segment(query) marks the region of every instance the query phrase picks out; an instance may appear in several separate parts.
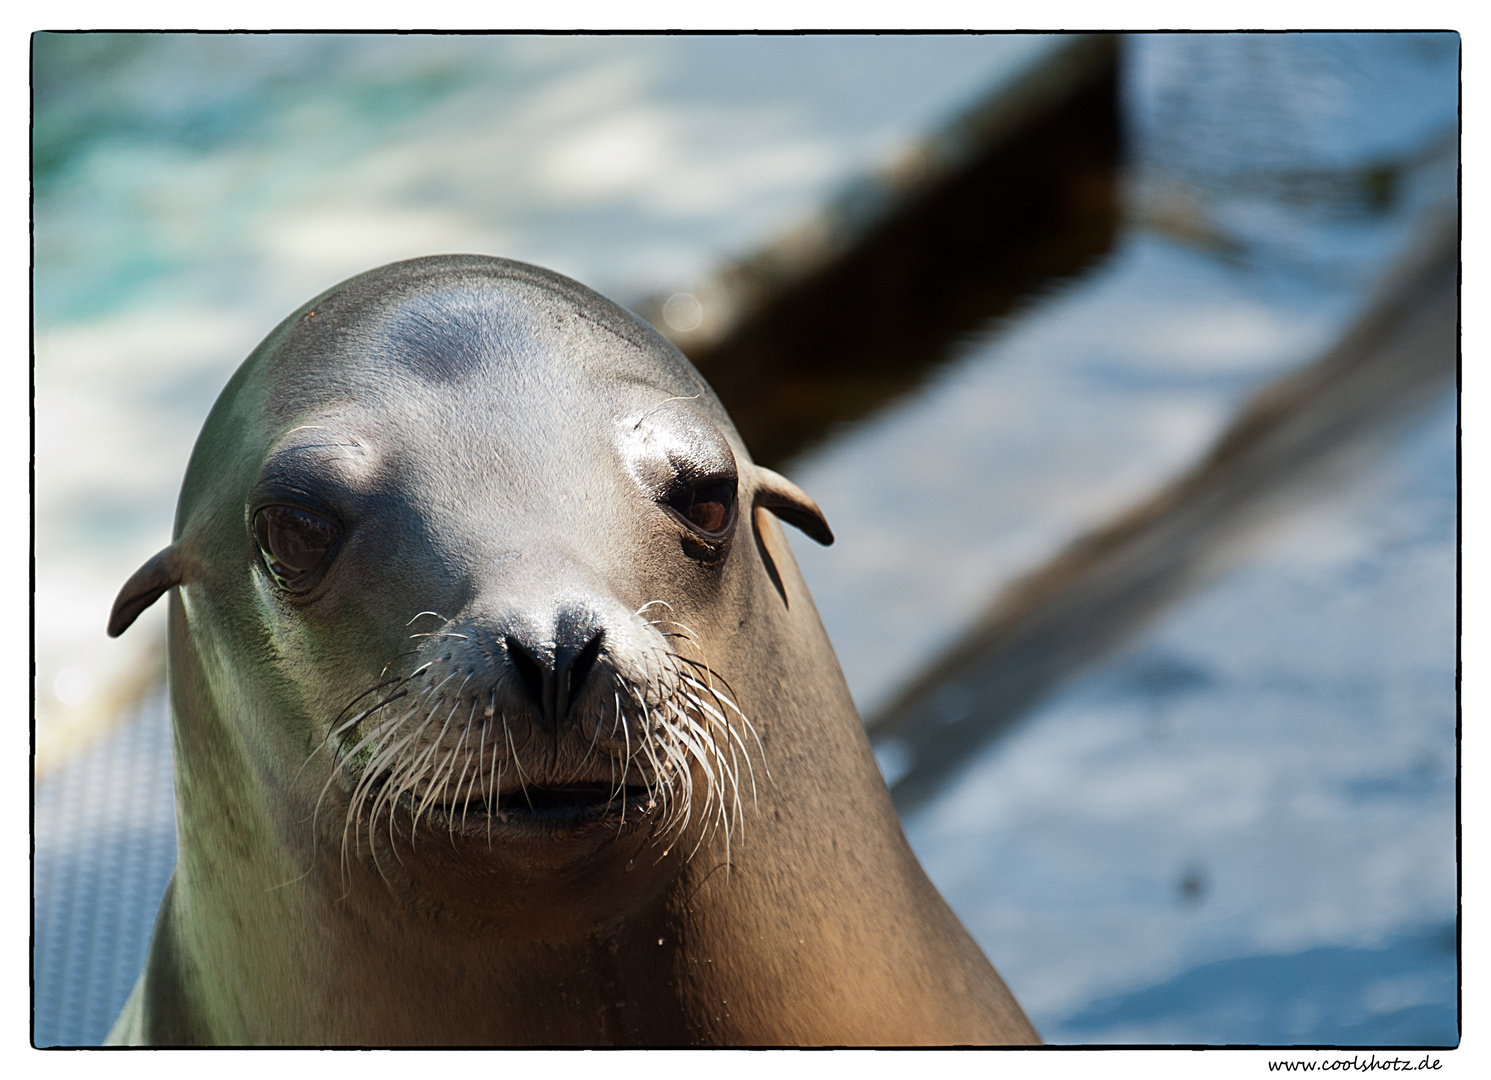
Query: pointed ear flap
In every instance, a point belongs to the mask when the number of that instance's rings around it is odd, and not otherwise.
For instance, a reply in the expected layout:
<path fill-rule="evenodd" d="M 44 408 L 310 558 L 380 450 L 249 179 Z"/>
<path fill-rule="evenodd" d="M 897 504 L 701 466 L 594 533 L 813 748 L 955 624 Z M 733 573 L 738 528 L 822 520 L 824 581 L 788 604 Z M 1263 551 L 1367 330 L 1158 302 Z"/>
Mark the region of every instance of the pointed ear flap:
<path fill-rule="evenodd" d="M 152 605 L 165 591 L 184 582 L 183 561 L 176 546 L 172 545 L 155 555 L 130 577 L 118 594 L 109 617 L 107 632 L 110 637 L 116 637 L 123 633 L 145 609 Z"/>
<path fill-rule="evenodd" d="M 770 510 L 781 519 L 798 528 L 820 544 L 827 546 L 834 542 L 834 537 L 823 513 L 810 497 L 788 479 L 770 470 L 757 467 L 757 480 L 754 506 Z"/>

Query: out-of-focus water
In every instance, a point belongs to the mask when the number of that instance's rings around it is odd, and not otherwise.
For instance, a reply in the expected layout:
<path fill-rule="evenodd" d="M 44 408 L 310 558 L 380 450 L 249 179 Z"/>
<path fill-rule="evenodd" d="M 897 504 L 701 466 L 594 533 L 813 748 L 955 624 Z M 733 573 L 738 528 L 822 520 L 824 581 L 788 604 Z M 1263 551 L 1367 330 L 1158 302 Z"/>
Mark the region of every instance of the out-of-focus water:
<path fill-rule="evenodd" d="M 1039 39 L 384 39 L 285 37 L 58 41 L 37 52 L 37 668 L 40 718 L 60 724 L 143 657 L 159 611 L 114 643 L 101 630 L 117 584 L 167 540 L 176 491 L 196 429 L 231 369 L 286 311 L 339 278 L 394 258 L 459 248 L 527 258 L 578 277 L 623 301 L 682 287 L 806 213 L 850 174 L 875 163 L 1050 46 Z M 906 823 L 918 855 L 1049 1038 L 1056 1041 L 1439 1043 L 1455 1040 L 1454 869 L 1454 412 L 1448 406 L 1403 438 L 1382 467 L 1312 515 L 1284 525 L 1235 572 L 1182 605 L 1121 655 L 1059 693 Z M 1453 194 L 1458 45 L 1455 35 L 1193 35 L 1132 40 L 1126 53 L 1126 111 L 1135 146 L 1128 229 L 1107 263 L 974 340 L 924 391 L 841 434 L 787 469 L 824 505 L 840 543 L 796 550 L 860 707 L 868 713 L 940 651 L 999 588 L 1196 459 L 1249 391 L 1328 344 L 1410 236 L 1417 211 Z M 37 902 L 70 907 L 83 862 L 38 877 Z M 38 1002 L 45 988 L 43 933 L 77 937 L 94 924 L 38 917 Z M 101 1037 L 61 1013 L 62 1042 Z"/>
<path fill-rule="evenodd" d="M 827 513 L 840 541 L 830 550 L 793 540 L 861 711 L 869 716 L 953 640 L 1000 588 L 1156 487 L 1200 456 L 1241 403 L 1265 381 L 1313 358 L 1350 320 L 1409 239 L 1421 210 L 1454 197 L 1457 56 L 1444 40 L 1387 35 L 1182 35 L 1137 39 L 1127 53 L 1125 114 L 1135 143 L 1129 198 L 1131 223 L 1106 263 L 976 340 L 926 389 L 802 458 L 792 471 Z M 1392 174 L 1392 199 L 1375 205 L 1364 196 L 1375 173 Z M 1307 191 L 1288 186 L 1299 175 L 1317 178 Z M 1252 144 L 1275 137 L 1267 154 Z"/>
<path fill-rule="evenodd" d="M 241 312 L 246 304 L 281 315 L 329 284 L 381 262 L 440 251 L 477 251 L 540 262 L 623 301 L 695 279 L 812 210 L 851 174 L 891 157 L 905 144 L 1050 49 L 1050 36 L 665 37 L 286 35 L 43 35 L 37 43 L 38 317 L 47 326 L 182 299 Z"/>
<path fill-rule="evenodd" d="M 1455 784 L 1456 493 L 1454 403 L 1450 399 L 1397 444 L 1382 469 L 1278 528 L 1240 568 L 1188 600 L 1119 655 L 1060 691 L 930 805 L 908 816 L 906 830 L 923 863 L 1049 1040 L 1091 1042 L 1438 1044 L 1457 1042 Z"/>

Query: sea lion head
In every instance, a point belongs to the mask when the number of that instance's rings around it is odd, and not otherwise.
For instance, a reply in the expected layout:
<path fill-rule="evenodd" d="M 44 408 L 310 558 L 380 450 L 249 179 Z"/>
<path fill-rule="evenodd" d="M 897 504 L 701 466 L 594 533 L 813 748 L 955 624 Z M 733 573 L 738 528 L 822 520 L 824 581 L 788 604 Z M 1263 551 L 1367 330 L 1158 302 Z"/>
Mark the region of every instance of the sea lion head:
<path fill-rule="evenodd" d="M 784 611 L 788 599 L 757 510 L 770 510 L 827 544 L 833 538 L 815 503 L 785 479 L 755 464 L 710 387 L 668 341 L 605 298 L 562 276 L 509 260 L 457 255 L 400 262 L 353 278 L 296 311 L 243 363 L 214 407 L 194 450 L 180 497 L 172 543 L 124 585 L 108 626 L 116 635 L 163 592 L 180 585 L 172 627 L 177 724 L 219 724 L 269 798 L 282 842 L 304 863 L 334 855 L 341 874 L 367 868 L 412 904 L 451 907 L 535 929 L 576 915 L 584 920 L 652 889 L 702 844 L 727 845 L 769 775 L 771 734 L 735 685 L 774 660 L 750 643 Z"/>

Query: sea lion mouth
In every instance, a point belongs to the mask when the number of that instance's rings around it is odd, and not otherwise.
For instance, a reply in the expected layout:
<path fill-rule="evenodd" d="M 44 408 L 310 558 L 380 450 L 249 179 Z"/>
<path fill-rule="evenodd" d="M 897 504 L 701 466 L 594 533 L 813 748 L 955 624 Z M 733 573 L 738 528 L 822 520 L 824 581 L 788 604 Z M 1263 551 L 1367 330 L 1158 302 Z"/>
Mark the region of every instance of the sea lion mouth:
<path fill-rule="evenodd" d="M 557 784 L 529 784 L 500 793 L 494 805 L 490 798 L 478 796 L 465 800 L 431 805 L 429 815 L 432 824 L 438 829 L 479 830 L 483 832 L 502 827 L 572 828 L 600 823 L 628 824 L 641 821 L 655 806 L 655 795 L 642 785 L 618 785 L 602 782 L 573 782 Z"/>
<path fill-rule="evenodd" d="M 475 674 L 485 671 L 480 656 L 460 654 L 456 646 L 441 644 L 453 653 L 372 686 L 338 714 L 326 739 L 338 764 L 327 786 L 338 780 L 349 790 L 342 843 L 358 843 L 362 828 L 386 818 L 391 838 L 396 814 L 418 833 L 441 832 L 493 841 L 504 835 L 523 840 L 643 828 L 667 845 L 694 823 L 722 833 L 726 846 L 745 812 L 756 804 L 757 763 L 764 761 L 762 742 L 723 678 L 706 665 L 660 645 L 640 655 L 658 671 L 635 682 L 613 673 L 612 710 L 592 706 L 572 714 L 565 730 L 546 730 L 524 705 L 508 717 L 503 687 L 480 683 L 470 695 L 465 692 Z M 442 630 L 442 637 L 464 640 L 481 635 Z M 675 623 L 659 615 L 648 626 Z"/>

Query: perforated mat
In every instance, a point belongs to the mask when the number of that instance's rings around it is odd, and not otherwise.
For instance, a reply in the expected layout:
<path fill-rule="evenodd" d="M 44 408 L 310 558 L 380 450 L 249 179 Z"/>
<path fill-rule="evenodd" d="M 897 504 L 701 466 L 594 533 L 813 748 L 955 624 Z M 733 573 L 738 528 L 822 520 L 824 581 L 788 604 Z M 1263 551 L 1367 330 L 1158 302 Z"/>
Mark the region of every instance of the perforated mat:
<path fill-rule="evenodd" d="M 34 981 L 33 1043 L 38 1047 L 99 1044 L 103 1039 L 141 971 L 155 913 L 175 862 L 176 846 L 169 719 L 163 691 L 156 691 L 113 732 L 37 784 L 35 824 L 33 977 Z"/>

